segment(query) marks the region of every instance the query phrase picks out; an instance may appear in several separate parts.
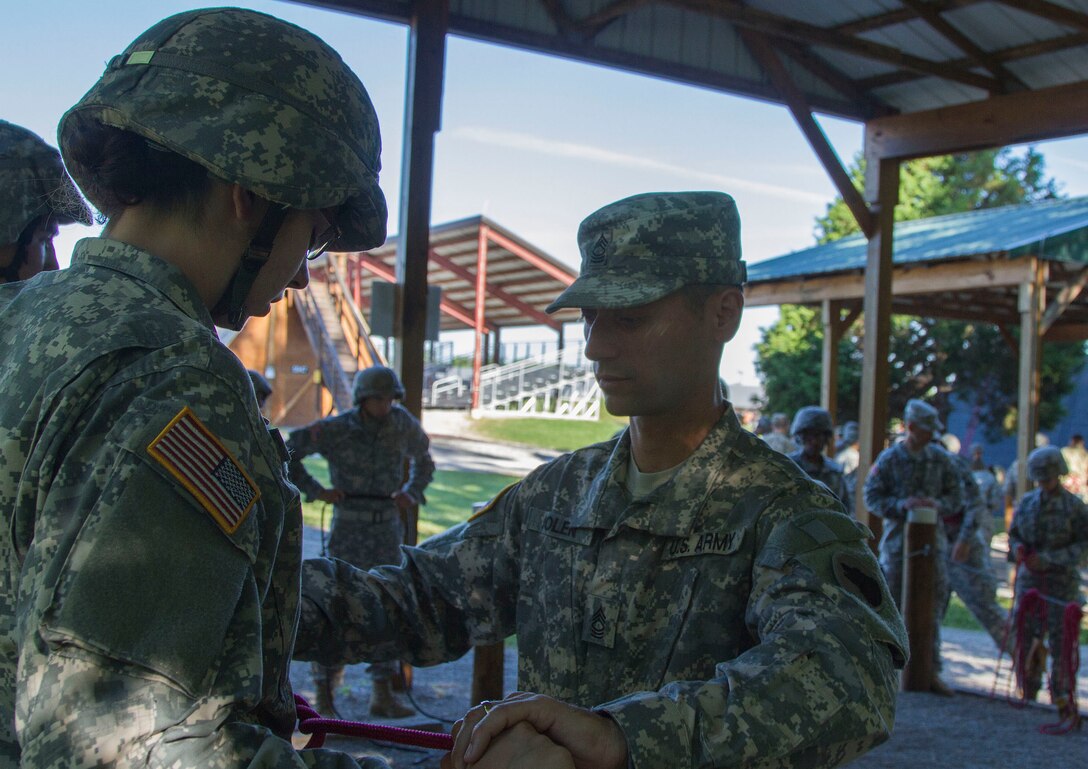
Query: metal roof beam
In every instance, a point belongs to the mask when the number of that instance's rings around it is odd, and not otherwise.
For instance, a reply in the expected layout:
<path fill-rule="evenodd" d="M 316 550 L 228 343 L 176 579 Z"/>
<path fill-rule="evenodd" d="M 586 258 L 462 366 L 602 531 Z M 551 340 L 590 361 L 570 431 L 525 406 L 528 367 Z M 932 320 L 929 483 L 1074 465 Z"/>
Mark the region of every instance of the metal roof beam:
<path fill-rule="evenodd" d="M 800 89 L 795 84 L 770 43 L 762 34 L 748 29 L 742 29 L 739 34 L 754 57 L 766 71 L 785 102 L 798 125 L 863 232 L 868 235 L 872 232 L 873 224 L 872 214 L 861 194 L 854 185 L 831 144 L 811 113 L 811 108 Z"/>
<path fill-rule="evenodd" d="M 962 51 L 977 64 L 987 69 L 1002 85 L 1001 91 L 1008 91 L 1010 84 L 1016 90 L 1022 90 L 1028 87 L 1018 77 L 1006 70 L 998 60 L 978 46 L 957 28 L 945 19 L 932 3 L 922 0 L 901 0 L 905 6 L 911 9 L 934 30 Z"/>
<path fill-rule="evenodd" d="M 1088 15 L 1064 6 L 1045 0 L 995 0 L 1017 10 L 1023 11 L 1078 30 L 1082 32 L 1088 32 Z"/>
<path fill-rule="evenodd" d="M 544 325 L 558 330 L 561 324 L 549 315 L 538 310 L 488 280 L 485 284 L 487 293 L 500 300 L 514 309 Z M 445 268 L 459 277 L 471 283 L 476 280 L 476 276 L 470 271 L 456 264 L 447 258 L 438 254 L 432 250 L 430 254 L 431 261 Z"/>
<path fill-rule="evenodd" d="M 985 90 L 992 93 L 1000 90 L 1000 85 L 995 79 L 950 67 L 948 63 L 929 60 L 906 53 L 894 47 L 842 34 L 835 31 L 751 8 L 729 0 L 666 0 L 672 4 L 685 9 L 724 19 L 734 24 L 778 37 L 831 47 L 857 55 Z"/>
<path fill-rule="evenodd" d="M 440 304 L 440 309 L 448 315 L 471 328 L 475 327 L 475 320 L 472 311 L 458 303 L 443 297 Z M 396 283 L 396 274 L 380 261 L 365 253 L 358 253 L 359 264 L 380 278 L 389 282 Z M 485 330 L 489 333 L 493 330 L 490 326 L 485 325 Z"/>

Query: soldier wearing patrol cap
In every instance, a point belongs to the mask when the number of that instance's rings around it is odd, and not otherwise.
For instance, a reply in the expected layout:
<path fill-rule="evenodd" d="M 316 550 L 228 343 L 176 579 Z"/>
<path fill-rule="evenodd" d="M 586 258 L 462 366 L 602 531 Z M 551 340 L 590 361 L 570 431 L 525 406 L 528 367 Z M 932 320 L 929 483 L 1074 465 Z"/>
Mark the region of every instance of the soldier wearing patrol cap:
<path fill-rule="evenodd" d="M 739 218 L 732 198 L 716 191 L 639 194 L 606 206 L 588 217 L 579 228 L 582 273 L 549 308 L 581 308 L 588 356 L 610 412 L 630 417 L 630 426 L 609 441 L 575 451 L 536 469 L 465 523 L 404 552 L 402 565 L 358 573 L 330 560 L 304 563 L 301 651 L 317 659 L 337 657 L 346 648 L 360 659 L 391 659 L 401 654 L 417 664 L 458 658 L 474 644 L 490 644 L 518 634 L 520 696 L 472 709 L 457 729 L 452 766 L 540 766 L 542 752 L 559 750 L 555 765 L 586 767 L 751 765 L 836 766 L 886 738 L 895 711 L 896 667 L 905 661 L 905 631 L 867 542 L 870 532 L 845 514 L 833 495 L 741 426 L 731 405 L 722 398 L 718 372 L 724 345 L 736 332 L 743 305 Z"/>
<path fill-rule="evenodd" d="M 0 119 L 0 283 L 26 280 L 45 270 L 56 270 L 58 266 L 53 240 L 58 233 L 58 226 L 77 222 L 87 225 L 92 223 L 91 212 L 64 169 L 59 152 L 29 130 Z"/>
<path fill-rule="evenodd" d="M 385 238 L 385 202 L 377 181 L 380 147 L 378 121 L 363 85 L 329 46 L 303 29 L 259 12 L 223 8 L 184 12 L 155 24 L 109 63 L 103 76 L 60 122 L 60 146 L 71 175 L 108 220 L 102 236 L 79 242 L 70 268 L 44 279 L 0 286 L 0 323 L 19 343 L 0 350 L 0 421 L 6 471 L 0 478 L 0 504 L 9 516 L 0 536 L 3 563 L 0 594 L 0 766 L 333 767 L 356 766 L 349 756 L 313 750 L 303 760 L 289 741 L 297 718 L 288 673 L 299 600 L 301 516 L 298 492 L 285 478 L 286 449 L 260 417 L 246 370 L 216 336 L 215 322 L 239 327 L 249 315 L 265 315 L 287 288 L 307 285 L 306 260 L 331 241 L 351 250 L 375 247 Z M 363 758 L 357 764 L 377 768 L 385 761 Z"/>
<path fill-rule="evenodd" d="M 793 439 L 801 448 L 787 455 L 811 478 L 824 484 L 842 503 L 848 514 L 852 514 L 853 504 L 850 492 L 841 466 L 829 459 L 825 453 L 833 435 L 832 419 L 828 411 L 817 406 L 807 406 L 798 410 L 791 425 L 790 434 Z"/>
<path fill-rule="evenodd" d="M 418 420 L 397 402 L 405 396 L 403 386 L 393 369 L 378 365 L 357 372 L 353 382 L 353 400 L 355 408 L 291 432 L 286 445 L 291 453 L 290 477 L 309 498 L 334 504 L 328 554 L 364 569 L 383 564 L 399 564 L 404 532 L 400 513 L 424 501 L 424 491 L 433 478 L 435 466 L 429 451 L 429 440 Z M 370 712 L 373 716 L 403 718 L 415 712 L 391 686 L 398 669 L 396 661 L 386 661 L 369 666 L 372 683 Z M 315 662 L 312 667 L 317 695 L 317 708 L 322 714 L 335 715 L 335 693 L 343 681 L 343 665 L 328 666 Z M 332 488 L 326 489 L 306 471 L 301 459 L 319 453 L 327 460 Z M 409 468 L 407 480 L 403 477 L 406 460 Z"/>
<path fill-rule="evenodd" d="M 1039 486 L 1026 493 L 1016 507 L 1009 531 L 1009 557 L 1016 565 L 1016 627 L 1026 626 L 1025 643 L 1015 651 L 1024 674 L 1022 684 L 1026 698 L 1034 700 L 1040 687 L 1046 653 L 1043 640 L 1048 637 L 1052 660 L 1050 675 L 1050 696 L 1064 719 L 1077 720 L 1074 696 L 1076 681 L 1070 680 L 1068 660 L 1063 660 L 1061 651 L 1064 647 L 1064 614 L 1067 603 L 1081 604 L 1079 567 L 1088 552 L 1088 509 L 1080 499 L 1062 486 L 1061 478 L 1069 470 L 1060 450 L 1052 445 L 1034 449 L 1027 458 L 1028 476 Z M 1023 616 L 1024 597 L 1033 588 L 1043 595 L 1045 606 L 1045 622 L 1036 616 Z"/>
<path fill-rule="evenodd" d="M 959 475 L 947 452 L 930 443 L 934 434 L 944 428 L 936 409 L 918 398 L 907 401 L 903 417 L 907 431 L 905 440 L 881 451 L 871 468 L 864 487 L 865 504 L 872 513 L 884 519 L 884 528 L 879 547 L 881 566 L 897 604 L 901 599 L 905 524 L 912 510 L 919 508 L 936 509 L 938 532 L 937 539 L 935 617 L 933 646 L 934 678 L 931 684 L 931 692 L 951 697 L 952 691 L 938 675 L 941 668 L 939 623 L 940 610 L 948 590 L 944 551 L 948 544 L 943 521 L 955 515 L 963 507 L 963 493 Z"/>

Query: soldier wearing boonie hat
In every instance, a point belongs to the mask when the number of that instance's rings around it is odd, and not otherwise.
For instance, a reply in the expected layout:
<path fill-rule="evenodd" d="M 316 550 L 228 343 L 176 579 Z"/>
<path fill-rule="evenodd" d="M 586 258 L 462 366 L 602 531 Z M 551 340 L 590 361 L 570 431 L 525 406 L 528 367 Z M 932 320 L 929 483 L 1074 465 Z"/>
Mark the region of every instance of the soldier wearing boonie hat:
<path fill-rule="evenodd" d="M 287 449 L 261 418 L 245 368 L 218 339 L 214 322 L 240 327 L 247 316 L 265 314 L 287 289 L 306 286 L 306 260 L 332 241 L 354 249 L 378 245 L 385 236 L 385 201 L 378 184 L 380 131 L 367 91 L 334 50 L 310 32 L 265 14 L 232 7 L 181 12 L 154 25 L 111 60 L 97 84 L 61 119 L 60 148 L 73 178 L 108 220 L 101 237 L 79 241 L 70 268 L 39 279 L 0 286 L 0 324 L 19 343 L 0 348 L 0 434 L 5 436 L 0 498 L 10 524 L 0 534 L 5 576 L 0 587 L 0 764 L 45 768 L 92 765 L 227 768 L 264 766 L 385 767 L 385 761 L 320 751 L 301 757 L 290 743 L 297 716 L 288 675 L 298 610 L 302 523 L 298 490 L 284 477 Z"/>
<path fill-rule="evenodd" d="M 901 601 L 905 523 L 911 511 L 917 508 L 933 508 L 938 516 L 936 575 L 936 591 L 933 648 L 934 674 L 930 690 L 935 693 L 951 697 L 952 691 L 938 675 L 941 668 L 939 621 L 948 588 L 944 554 L 948 544 L 943 521 L 956 515 L 963 508 L 963 491 L 958 470 L 947 452 L 931 443 L 934 434 L 943 428 L 936 409 L 920 399 L 910 399 L 904 408 L 903 417 L 908 431 L 905 440 L 882 451 L 874 461 L 864 485 L 865 504 L 872 513 L 884 519 L 883 532 L 879 546 L 880 563 L 896 601 Z"/>
<path fill-rule="evenodd" d="M 52 244 L 58 226 L 77 222 L 87 225 L 92 223 L 91 213 L 64 168 L 59 152 L 31 131 L 0 119 L 0 283 L 28 279 L 42 270 L 57 269 L 56 255 Z"/>
<path fill-rule="evenodd" d="M 1075 655 L 1076 640 L 1069 646 L 1065 641 L 1067 604 L 1082 604 L 1079 567 L 1088 552 L 1088 508 L 1076 495 L 1061 486 L 1061 476 L 1069 470 L 1058 447 L 1043 446 L 1032 450 L 1027 459 L 1027 474 L 1040 485 L 1025 494 L 1016 506 L 1009 529 L 1009 559 L 1016 564 L 1014 613 L 1018 627 L 1024 627 L 1023 644 L 1014 651 L 1023 696 L 1034 701 L 1040 689 L 1046 654 L 1045 638 L 1051 651 L 1050 695 L 1062 718 L 1072 727 L 1079 723 L 1076 700 L 1076 662 L 1065 655 L 1071 648 Z M 1033 611 L 1025 617 L 1025 598 L 1031 590 L 1042 593 L 1046 620 L 1041 620 Z"/>
<path fill-rule="evenodd" d="M 580 449 L 541 466 L 464 523 L 403 553 L 402 566 L 350 573 L 338 562 L 310 561 L 303 568 L 303 643 L 371 660 L 403 654 L 434 662 L 463 656 L 471 644 L 495 643 L 516 632 L 519 646 L 518 690 L 538 694 L 473 708 L 465 717 L 453 750 L 454 762 L 501 764 L 504 744 L 527 764 L 542 763 L 540 752 L 557 749 L 582 756 L 578 763 L 593 767 L 731 765 L 739 760 L 775 766 L 838 765 L 883 739 L 894 716 L 897 665 L 903 663 L 904 629 L 867 542 L 872 533 L 846 515 L 835 496 L 742 427 L 719 384 L 719 362 L 743 310 L 738 215 L 731 197 L 717 192 L 659 192 L 629 197 L 592 213 L 578 230 L 583 273 L 549 308 L 581 307 L 588 357 L 610 410 L 630 415 L 630 426 L 607 442 Z M 548 734 L 498 728 L 504 723 L 546 720 Z M 795 686 L 798 659 L 805 660 L 804 687 Z M 383 632 L 359 633 L 353 618 Z M 844 682 L 842 669 L 865 671 Z M 485 750 L 466 755 L 469 741 Z"/>

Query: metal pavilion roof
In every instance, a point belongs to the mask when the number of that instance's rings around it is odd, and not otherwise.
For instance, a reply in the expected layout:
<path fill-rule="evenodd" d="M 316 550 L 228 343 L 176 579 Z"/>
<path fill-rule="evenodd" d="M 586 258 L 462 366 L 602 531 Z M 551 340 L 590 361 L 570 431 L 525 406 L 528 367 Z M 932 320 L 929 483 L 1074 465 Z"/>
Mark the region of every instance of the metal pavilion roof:
<path fill-rule="evenodd" d="M 441 328 L 445 330 L 472 328 L 476 305 L 476 280 L 481 230 L 485 232 L 487 245 L 485 323 L 490 328 L 536 325 L 545 325 L 558 329 L 562 323 L 576 321 L 580 315 L 577 310 L 565 309 L 548 316 L 543 309 L 577 277 L 577 271 L 542 251 L 495 222 L 483 216 L 475 216 L 431 227 L 427 280 L 428 285 L 441 287 L 443 304 Z M 361 260 L 366 278 L 395 281 L 395 265 L 399 236 L 393 236 L 380 247 L 364 253 L 348 255 Z M 360 305 L 365 311 L 370 305 L 370 279 L 361 282 Z"/>
<path fill-rule="evenodd" d="M 953 259 L 1008 258 L 1030 253 L 1047 260 L 1088 263 L 1088 196 L 1065 200 L 1051 200 L 1028 204 L 980 210 L 896 223 L 894 229 L 894 265 L 918 262 L 945 261 Z M 750 283 L 865 269 L 868 239 L 859 233 L 827 244 L 812 247 L 750 265 L 748 271 Z"/>
<path fill-rule="evenodd" d="M 1036 259 L 1045 265 L 1046 296 L 1057 298 L 1063 307 L 1050 321 L 1047 339 L 1084 339 L 1088 334 L 1088 295 L 1083 290 L 1088 283 L 1088 196 L 974 211 L 894 224 L 892 311 L 901 314 L 985 321 L 1008 326 L 1020 323 L 1019 289 L 1033 277 Z M 759 306 L 790 303 L 811 305 L 829 300 L 854 313 L 860 310 L 865 291 L 866 239 L 860 234 L 750 265 L 745 304 Z"/>
<path fill-rule="evenodd" d="M 453 34 L 609 66 L 788 105 L 793 89 L 814 111 L 862 120 L 984 100 L 995 95 L 1088 82 L 1088 0 L 697 0 L 449 0 L 449 30 Z M 306 3 L 407 24 L 415 4 L 409 0 L 298 0 Z"/>

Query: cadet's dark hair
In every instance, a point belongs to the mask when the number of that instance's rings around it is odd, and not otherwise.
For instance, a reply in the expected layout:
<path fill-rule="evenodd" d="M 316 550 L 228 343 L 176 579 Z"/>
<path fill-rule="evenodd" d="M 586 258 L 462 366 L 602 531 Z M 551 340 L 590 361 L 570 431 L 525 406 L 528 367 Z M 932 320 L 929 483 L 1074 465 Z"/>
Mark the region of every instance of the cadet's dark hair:
<path fill-rule="evenodd" d="M 118 215 L 124 208 L 142 203 L 164 212 L 182 210 L 196 217 L 200 215 L 202 201 L 211 187 L 211 178 L 204 167 L 170 150 L 152 143 L 134 133 L 103 124 L 86 116 L 76 114 L 71 119 L 75 127 L 66 134 L 66 160 L 73 170 L 73 176 L 83 181 L 85 193 L 108 219 Z"/>

